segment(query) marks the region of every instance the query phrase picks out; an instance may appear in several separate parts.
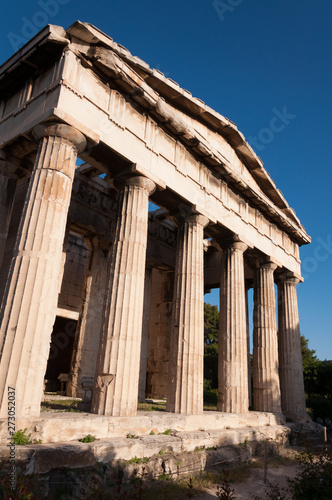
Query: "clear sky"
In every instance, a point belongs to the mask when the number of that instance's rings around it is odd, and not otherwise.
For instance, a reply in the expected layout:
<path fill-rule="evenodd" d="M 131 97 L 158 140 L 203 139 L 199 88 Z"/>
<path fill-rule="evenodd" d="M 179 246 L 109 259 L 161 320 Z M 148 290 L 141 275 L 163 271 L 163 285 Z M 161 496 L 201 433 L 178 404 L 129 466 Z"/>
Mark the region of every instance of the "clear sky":
<path fill-rule="evenodd" d="M 16 0 L 3 7 L 0 20 L 1 32 L 0 57 L 1 64 L 26 41 L 46 24 L 56 24 L 67 28 L 77 19 L 92 23 L 154 67 L 161 71 L 235 123 L 262 159 L 266 168 L 312 238 L 312 244 L 301 248 L 303 284 L 298 285 L 301 330 L 320 359 L 332 359 L 332 235 L 331 206 L 332 162 L 329 147 L 331 143 L 332 90 L 332 29 L 332 3 L 328 0 L 249 0 L 204 1 L 200 0 L 147 0 L 133 1 L 97 0 L 86 2 L 75 0 Z M 283 115 L 284 126 L 275 131 L 273 117 Z M 212 303 L 218 304 L 218 293 L 214 292 L 204 298 Z"/>

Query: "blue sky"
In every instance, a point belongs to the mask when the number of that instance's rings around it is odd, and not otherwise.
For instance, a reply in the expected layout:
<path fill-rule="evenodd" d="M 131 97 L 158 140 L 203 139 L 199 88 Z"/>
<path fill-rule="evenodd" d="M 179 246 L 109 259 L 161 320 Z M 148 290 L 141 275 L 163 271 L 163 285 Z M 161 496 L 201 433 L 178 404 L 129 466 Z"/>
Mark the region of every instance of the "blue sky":
<path fill-rule="evenodd" d="M 19 0 L 6 4 L 0 20 L 1 32 L 0 57 L 1 64 L 31 36 L 47 23 L 68 27 L 77 19 L 92 23 L 154 67 L 160 70 L 225 116 L 237 124 L 263 161 L 266 168 L 291 205 L 312 238 L 312 244 L 301 248 L 301 255 L 305 282 L 298 286 L 301 330 L 320 359 L 332 359 L 331 331 L 332 327 L 332 234 L 331 211 L 332 161 L 328 146 L 331 142 L 332 88 L 332 37 L 331 32 L 332 4 L 326 0 L 278 0 L 278 2 L 253 0 L 221 0 L 217 2 L 198 0 L 177 0 L 105 1 L 83 2 L 76 0 L 42 0 L 29 2 Z M 283 130 L 274 131 L 270 121 L 279 113 L 286 117 Z M 219 303 L 216 291 L 204 297 L 212 303 Z"/>

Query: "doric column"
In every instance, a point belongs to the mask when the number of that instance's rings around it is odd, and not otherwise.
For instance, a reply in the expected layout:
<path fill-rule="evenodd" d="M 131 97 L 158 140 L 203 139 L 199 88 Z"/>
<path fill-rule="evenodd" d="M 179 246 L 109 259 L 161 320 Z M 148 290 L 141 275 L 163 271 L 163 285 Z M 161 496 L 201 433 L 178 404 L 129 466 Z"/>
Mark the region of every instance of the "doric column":
<path fill-rule="evenodd" d="M 253 356 L 253 388 L 254 410 L 260 411 L 281 413 L 280 389 L 278 367 L 278 347 L 276 317 L 275 290 L 274 289 L 274 271 L 278 266 L 270 261 L 257 262 L 257 267 L 255 271 L 254 286 L 254 311 Z"/>
<path fill-rule="evenodd" d="M 110 276 L 108 285 L 109 295 L 106 306 L 106 316 L 99 351 L 96 375 L 96 385 L 93 393 L 92 412 L 100 414 L 118 416 L 128 416 L 135 415 L 137 408 L 143 305 L 148 221 L 148 207 L 149 195 L 155 190 L 155 185 L 151 180 L 141 177 L 131 177 L 118 186 L 119 192 L 117 224 L 110 265 Z"/>
<path fill-rule="evenodd" d="M 139 379 L 138 398 L 140 402 L 144 402 L 145 398 L 147 365 L 149 336 L 150 316 L 151 295 L 152 279 L 152 267 L 148 266 L 150 267 L 146 267 L 145 275 L 144 296 L 143 310 L 142 331 L 142 336 L 140 354 L 140 366 Z"/>
<path fill-rule="evenodd" d="M 180 222 L 178 233 L 176 269 L 175 270 L 174 305 L 172 320 L 172 327 L 170 353 L 168 393 L 166 410 L 171 412 L 186 414 L 200 414 L 203 410 L 203 386 L 204 330 L 204 261 L 203 248 L 204 228 L 209 222 L 207 218 L 201 215 L 190 215 Z"/>
<path fill-rule="evenodd" d="M 82 377 L 89 377 L 94 379 L 98 355 L 101 333 L 103 325 L 104 310 L 106 298 L 108 281 L 108 267 L 109 245 L 100 237 L 96 235 L 85 238 L 85 242 L 89 249 L 89 255 L 86 272 L 82 304 L 77 328 L 69 377 L 69 382 L 67 385 L 67 396 L 80 397 L 84 398 L 84 391 L 81 385 Z"/>
<path fill-rule="evenodd" d="M 13 203 L 16 187 L 17 177 L 15 173 L 17 169 L 17 165 L 11 160 L 5 152 L 0 151 L 0 270 L 2 265 L 4 256 L 10 220 L 12 211 Z"/>
<path fill-rule="evenodd" d="M 248 364 L 247 341 L 246 308 L 243 253 L 247 248 L 246 244 L 234 238 L 231 242 L 222 242 L 221 245 L 224 249 L 222 256 L 222 268 L 220 294 L 219 352 L 218 371 L 219 388 L 218 393 L 218 410 L 223 412 L 240 413 L 248 412 L 249 403 L 248 396 Z"/>
<path fill-rule="evenodd" d="M 303 420 L 308 421 L 306 410 L 303 374 L 302 356 L 300 336 L 299 320 L 296 285 L 301 281 L 292 273 L 288 272 L 278 277 L 278 308 L 279 352 L 279 369 L 281 392 L 281 402 L 282 410 L 285 416 L 294 420 Z"/>
<path fill-rule="evenodd" d="M 0 371 L 1 417 L 6 417 L 8 413 L 7 402 L 8 386 L 16 388 L 16 417 L 39 416 L 44 377 L 48 357 L 52 327 L 55 318 L 58 294 L 58 274 L 61 268 L 63 242 L 75 168 L 77 153 L 85 148 L 86 140 L 80 132 L 66 125 L 58 124 L 47 124 L 35 128 L 36 136 L 40 139 L 39 146 L 22 214 L 0 315 L 1 354 Z"/>

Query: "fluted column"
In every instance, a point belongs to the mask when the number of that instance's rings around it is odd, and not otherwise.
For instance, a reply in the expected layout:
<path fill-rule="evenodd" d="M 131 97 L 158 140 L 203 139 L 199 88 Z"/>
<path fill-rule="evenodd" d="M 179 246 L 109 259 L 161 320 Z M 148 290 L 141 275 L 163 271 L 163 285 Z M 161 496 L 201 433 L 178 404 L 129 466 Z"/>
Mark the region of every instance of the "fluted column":
<path fill-rule="evenodd" d="M 35 134 L 40 139 L 39 146 L 22 214 L 0 315 L 1 354 L 0 371 L 1 417 L 6 417 L 8 413 L 7 402 L 8 386 L 16 388 L 16 417 L 39 416 L 43 387 L 43 381 L 47 363 L 52 329 L 56 312 L 58 289 L 58 274 L 61 268 L 63 242 L 74 174 L 77 152 L 83 149 L 86 143 L 84 136 L 78 131 L 66 125 L 51 124 L 36 127 Z"/>
<path fill-rule="evenodd" d="M 276 317 L 276 309 L 274 283 L 274 272 L 277 267 L 276 263 L 269 261 L 259 262 L 255 271 L 254 286 L 254 323 L 253 346 L 253 386 L 254 408 L 257 411 L 281 413 L 280 389 L 278 367 L 278 347 Z"/>
<path fill-rule="evenodd" d="M 218 410 L 223 412 L 244 413 L 248 411 L 249 404 L 248 395 L 248 363 L 247 340 L 246 309 L 244 269 L 243 253 L 247 249 L 247 245 L 240 241 L 233 240 L 229 242 L 222 242 L 221 245 L 224 249 L 222 257 L 222 268 L 220 294 L 219 352 L 218 371 Z"/>
<path fill-rule="evenodd" d="M 90 377 L 94 378 L 96 370 L 101 333 L 103 325 L 104 308 L 105 304 L 108 281 L 109 245 L 98 236 L 97 235 L 84 238 L 89 250 L 89 255 L 86 272 L 82 304 L 77 328 L 69 377 L 69 382 L 67 385 L 67 395 L 74 397 L 84 397 L 84 391 L 81 385 L 82 377 Z"/>
<path fill-rule="evenodd" d="M 300 335 L 298 307 L 296 286 L 300 280 L 293 274 L 289 272 L 278 277 L 278 318 L 279 340 L 279 368 L 281 392 L 281 400 L 282 410 L 285 416 L 294 420 L 304 420 L 308 422 L 309 418 L 306 413 L 302 358 Z"/>
<path fill-rule="evenodd" d="M 9 226 L 12 211 L 13 203 L 16 187 L 17 177 L 15 173 L 18 166 L 9 158 L 7 154 L 0 150 L 0 269 L 1 269 L 3 261 Z"/>
<path fill-rule="evenodd" d="M 137 408 L 143 305 L 148 221 L 148 207 L 149 195 L 155 190 L 155 185 L 151 180 L 141 177 L 133 177 L 123 182 L 119 187 L 118 214 L 115 238 L 110 263 L 109 296 L 106 307 L 106 316 L 99 351 L 96 375 L 96 385 L 93 393 L 92 412 L 100 414 L 118 416 L 128 416 L 135 415 Z"/>
<path fill-rule="evenodd" d="M 174 413 L 191 414 L 200 414 L 203 410 L 203 386 L 204 330 L 204 261 L 203 248 L 204 228 L 209 222 L 207 218 L 201 215 L 190 215 L 180 222 L 178 233 L 177 254 L 174 291 L 174 307 L 172 319 L 172 326 L 169 367 L 168 393 L 166 410 Z"/>

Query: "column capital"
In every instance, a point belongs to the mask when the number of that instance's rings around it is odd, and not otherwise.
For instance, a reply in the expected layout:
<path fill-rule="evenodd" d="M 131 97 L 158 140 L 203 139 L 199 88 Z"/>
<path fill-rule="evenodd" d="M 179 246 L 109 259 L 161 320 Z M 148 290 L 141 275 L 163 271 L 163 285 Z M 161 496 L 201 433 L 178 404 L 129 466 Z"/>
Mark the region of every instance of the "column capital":
<path fill-rule="evenodd" d="M 178 208 L 176 212 L 170 213 L 174 222 L 178 225 L 184 222 L 193 222 L 205 228 L 210 222 L 209 218 L 200 213 L 195 213 L 192 207 L 185 205 L 181 203 Z"/>
<path fill-rule="evenodd" d="M 221 239 L 218 239 L 217 243 L 219 244 L 220 248 L 224 250 L 228 249 L 232 249 L 239 250 L 242 252 L 244 252 L 247 250 L 248 246 L 240 237 L 239 235 L 235 234 L 230 237 Z"/>
<path fill-rule="evenodd" d="M 291 284 L 295 286 L 299 283 L 303 281 L 303 278 L 295 273 L 291 271 L 285 271 L 277 276 L 276 282 L 278 285 L 284 283 Z"/>
<path fill-rule="evenodd" d="M 275 260 L 273 258 L 266 256 L 268 257 L 257 258 L 255 263 L 256 265 L 256 269 L 269 269 L 273 271 L 274 271 L 279 267 Z"/>
<path fill-rule="evenodd" d="M 62 138 L 74 145 L 79 153 L 83 152 L 86 147 L 87 142 L 85 136 L 79 131 L 73 127 L 67 124 L 50 122 L 45 122 L 34 127 L 33 132 L 34 137 L 38 140 L 44 137 L 53 136 Z"/>
<path fill-rule="evenodd" d="M 150 179 L 146 177 L 140 176 L 134 176 L 130 177 L 124 178 L 119 177 L 114 180 L 114 187 L 118 190 L 120 190 L 127 186 L 137 187 L 141 189 L 146 191 L 149 195 L 153 194 L 156 188 L 156 184 Z"/>
<path fill-rule="evenodd" d="M 209 220 L 207 217 L 200 214 L 190 214 L 184 219 L 189 222 L 193 222 L 203 227 L 204 228 L 209 224 Z"/>

